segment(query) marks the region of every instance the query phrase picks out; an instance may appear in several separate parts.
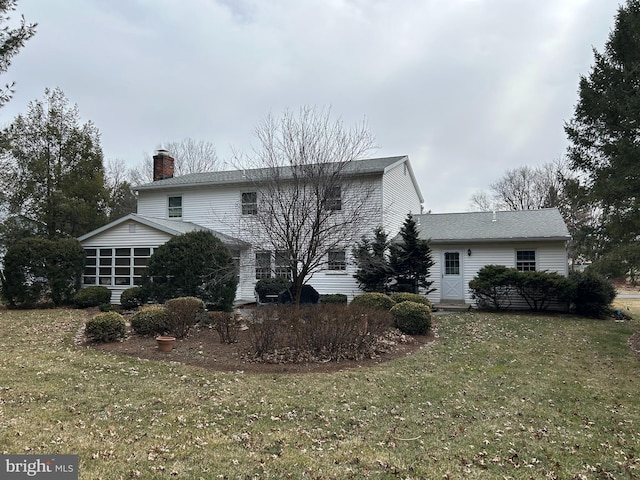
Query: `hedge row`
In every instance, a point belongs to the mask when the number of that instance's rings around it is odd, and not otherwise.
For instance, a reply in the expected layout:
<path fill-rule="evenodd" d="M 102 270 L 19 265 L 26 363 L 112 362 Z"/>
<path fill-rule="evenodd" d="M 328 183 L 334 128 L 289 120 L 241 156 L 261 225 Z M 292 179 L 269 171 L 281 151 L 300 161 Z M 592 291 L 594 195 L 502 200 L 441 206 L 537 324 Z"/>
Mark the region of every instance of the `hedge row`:
<path fill-rule="evenodd" d="M 592 317 L 603 317 L 609 312 L 616 293 L 613 284 L 603 277 L 589 273 L 573 272 L 568 278 L 554 272 L 538 271 L 523 272 L 500 265 L 487 265 L 480 270 L 475 278 L 468 283 L 471 292 L 479 307 L 495 310 L 509 309 L 516 300 L 524 300 L 531 310 L 538 311 L 546 310 L 554 303 L 565 303 L 570 305 L 571 310 L 580 315 Z"/>

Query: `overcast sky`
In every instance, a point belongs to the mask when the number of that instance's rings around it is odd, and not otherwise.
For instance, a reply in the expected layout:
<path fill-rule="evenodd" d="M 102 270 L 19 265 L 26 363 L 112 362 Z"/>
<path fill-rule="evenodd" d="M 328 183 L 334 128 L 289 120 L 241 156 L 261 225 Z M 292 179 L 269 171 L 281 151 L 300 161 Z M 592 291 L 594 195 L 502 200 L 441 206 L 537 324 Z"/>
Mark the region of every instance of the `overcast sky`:
<path fill-rule="evenodd" d="M 302 104 L 327 107 L 348 126 L 366 119 L 379 148 L 372 156 L 409 155 L 425 200 L 425 211 L 449 212 L 470 210 L 470 194 L 486 188 L 509 168 L 553 162 L 564 154 L 567 144 L 563 125 L 573 114 L 580 74 L 588 74 L 593 61 L 592 47 L 601 51 L 612 28 L 619 1 L 611 0 L 62 0 L 19 0 L 18 12 L 39 25 L 36 34 L 14 60 L 1 82 L 16 81 L 16 93 L 12 101 L 0 110 L 0 123 L 7 124 L 19 113 L 26 113 L 29 101 L 43 98 L 45 87 L 60 87 L 72 103 L 78 104 L 83 120 L 92 120 L 100 131 L 105 159 L 119 159 L 136 166 L 161 143 L 189 137 L 214 143 L 222 160 L 230 158 L 232 149 L 243 151 L 256 142 L 252 129 L 270 113 L 278 115 L 286 108 L 297 111 Z"/>

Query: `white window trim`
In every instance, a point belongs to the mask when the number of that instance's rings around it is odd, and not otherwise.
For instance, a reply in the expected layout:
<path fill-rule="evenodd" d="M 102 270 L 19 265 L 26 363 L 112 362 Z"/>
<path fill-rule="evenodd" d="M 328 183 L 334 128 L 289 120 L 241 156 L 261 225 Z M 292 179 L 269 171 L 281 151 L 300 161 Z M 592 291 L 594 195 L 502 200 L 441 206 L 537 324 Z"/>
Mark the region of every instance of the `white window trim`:
<path fill-rule="evenodd" d="M 519 248 L 514 250 L 514 268 L 518 271 L 522 272 L 531 271 L 538 271 L 539 259 L 538 250 L 534 248 Z M 533 259 L 534 266 L 534 270 L 522 270 L 518 268 L 518 252 L 530 252 L 534 252 L 534 261 Z M 531 263 L 531 261 L 524 261 L 521 263 Z"/>
<path fill-rule="evenodd" d="M 173 194 L 167 196 L 167 218 L 171 220 L 182 219 L 184 215 L 184 198 L 182 194 Z M 177 207 L 170 207 L 170 199 L 179 197 L 181 201 L 180 204 L 180 216 L 172 216 L 171 214 L 172 208 L 177 210 Z"/>

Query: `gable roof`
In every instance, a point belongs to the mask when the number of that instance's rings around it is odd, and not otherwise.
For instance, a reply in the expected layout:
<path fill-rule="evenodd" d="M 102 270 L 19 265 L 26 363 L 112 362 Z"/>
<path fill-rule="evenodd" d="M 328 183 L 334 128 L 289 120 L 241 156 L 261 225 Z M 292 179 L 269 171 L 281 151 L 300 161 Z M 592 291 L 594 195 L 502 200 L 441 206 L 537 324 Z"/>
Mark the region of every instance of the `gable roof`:
<path fill-rule="evenodd" d="M 570 240 L 570 235 L 562 216 L 557 208 L 547 208 L 549 209 L 513 211 L 479 212 L 414 215 L 420 238 L 428 240 L 433 244 L 442 243 L 462 243 L 494 241 L 545 241 Z"/>
<path fill-rule="evenodd" d="M 222 233 L 215 231 L 194 223 L 177 220 L 171 220 L 152 217 L 135 214 L 129 214 L 105 225 L 82 236 L 78 237 L 78 241 L 83 241 L 93 237 L 127 221 L 133 221 L 166 233 L 170 235 L 175 236 L 194 231 L 209 230 L 226 245 L 240 247 L 246 245 L 246 242 Z"/>
<path fill-rule="evenodd" d="M 237 184 L 250 183 L 251 177 L 258 178 L 270 172 L 270 168 L 243 169 L 188 174 L 161 180 L 134 187 L 134 190 L 145 190 L 178 187 L 206 185 Z M 408 161 L 408 156 L 399 156 L 357 160 L 348 163 L 344 171 L 348 175 L 382 174 L 397 165 Z M 291 167 L 279 167 L 282 177 L 291 176 Z"/>

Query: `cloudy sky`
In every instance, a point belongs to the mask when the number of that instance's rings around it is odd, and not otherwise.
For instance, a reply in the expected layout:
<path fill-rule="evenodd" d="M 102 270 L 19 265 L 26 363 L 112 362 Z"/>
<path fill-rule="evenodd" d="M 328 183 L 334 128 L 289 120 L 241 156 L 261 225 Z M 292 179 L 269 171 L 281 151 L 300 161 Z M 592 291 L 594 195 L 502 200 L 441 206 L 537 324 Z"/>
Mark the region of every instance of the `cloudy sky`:
<path fill-rule="evenodd" d="M 137 165 L 161 143 L 189 137 L 214 143 L 222 160 L 230 158 L 232 149 L 243 151 L 256 142 L 252 129 L 267 116 L 305 105 L 327 107 L 348 126 L 366 119 L 379 148 L 372 156 L 409 155 L 425 199 L 425 209 L 435 212 L 468 211 L 470 194 L 486 188 L 509 168 L 550 162 L 563 156 L 567 143 L 562 124 L 572 117 L 580 74 L 588 74 L 593 60 L 592 47 L 601 51 L 614 22 L 619 0 L 59 0 L 19 0 L 18 12 L 39 25 L 36 34 L 14 60 L 1 82 L 16 81 L 16 93 L 12 101 L 0 110 L 0 124 L 7 124 L 19 113 L 26 112 L 29 101 L 43 98 L 45 87 L 60 87 L 79 108 L 83 120 L 92 120 L 100 131 L 105 158 Z"/>

